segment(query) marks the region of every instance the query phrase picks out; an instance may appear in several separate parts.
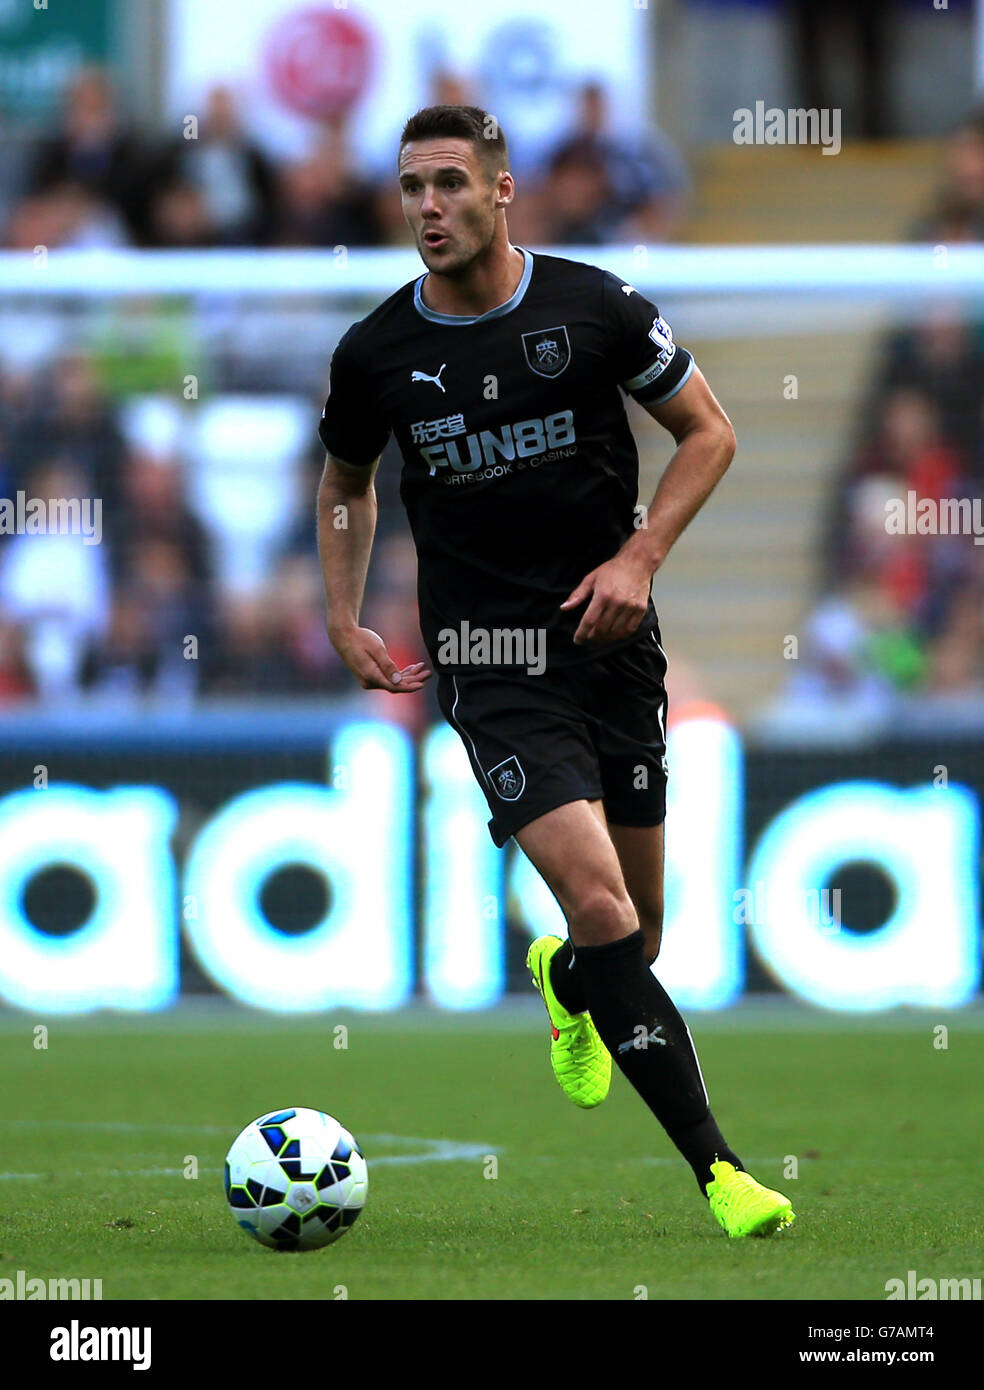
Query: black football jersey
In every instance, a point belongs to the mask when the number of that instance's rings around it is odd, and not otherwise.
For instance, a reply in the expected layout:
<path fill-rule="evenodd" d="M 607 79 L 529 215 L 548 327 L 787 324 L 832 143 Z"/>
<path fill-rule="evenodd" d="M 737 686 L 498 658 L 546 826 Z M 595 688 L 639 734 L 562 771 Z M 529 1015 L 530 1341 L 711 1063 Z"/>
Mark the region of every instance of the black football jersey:
<path fill-rule="evenodd" d="M 572 637 L 588 603 L 561 612 L 559 606 L 589 571 L 610 560 L 633 533 L 638 492 L 638 456 L 620 391 L 648 405 L 668 399 L 685 383 L 694 367 L 690 352 L 677 345 L 654 304 L 610 273 L 584 263 L 524 251 L 525 270 L 512 298 L 480 316 L 451 316 L 430 310 L 420 295 L 425 275 L 402 288 L 342 336 L 331 361 L 329 394 L 318 433 L 329 453 L 352 466 L 371 465 L 394 433 L 404 460 L 400 489 L 418 554 L 418 597 L 422 636 L 435 670 L 473 670 L 473 662 L 448 661 L 448 632 L 541 631 L 547 667 L 598 657 L 645 636 L 656 620 L 653 603 L 638 630 L 624 642 L 573 644 Z"/>

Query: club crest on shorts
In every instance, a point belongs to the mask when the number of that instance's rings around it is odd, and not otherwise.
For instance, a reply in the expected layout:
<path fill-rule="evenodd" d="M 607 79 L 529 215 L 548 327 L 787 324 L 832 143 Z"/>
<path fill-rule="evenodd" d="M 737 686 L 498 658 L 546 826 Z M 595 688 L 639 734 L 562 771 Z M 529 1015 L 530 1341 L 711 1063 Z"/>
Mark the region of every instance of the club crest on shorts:
<path fill-rule="evenodd" d="M 524 352 L 527 363 L 534 372 L 544 377 L 551 378 L 559 376 L 568 365 L 571 359 L 571 349 L 566 325 L 522 334 Z"/>
<path fill-rule="evenodd" d="M 514 754 L 489 771 L 487 775 L 500 798 L 508 801 L 517 800 L 525 788 L 525 775 L 517 757 Z"/>

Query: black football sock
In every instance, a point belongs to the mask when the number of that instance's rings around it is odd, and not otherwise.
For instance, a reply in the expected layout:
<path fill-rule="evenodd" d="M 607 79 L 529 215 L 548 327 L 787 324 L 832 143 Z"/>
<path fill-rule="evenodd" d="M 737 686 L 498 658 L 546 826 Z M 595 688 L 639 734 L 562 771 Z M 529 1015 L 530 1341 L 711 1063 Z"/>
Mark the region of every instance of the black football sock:
<path fill-rule="evenodd" d="M 595 1026 L 617 1065 L 666 1130 L 667 1134 L 692 1167 L 702 1194 L 713 1177 L 709 1165 L 721 1158 L 741 1170 L 744 1166 L 725 1142 L 710 1111 L 696 1052 L 687 1025 L 644 959 L 644 933 L 640 930 L 609 945 L 576 948 L 577 971 Z"/>
<path fill-rule="evenodd" d="M 551 985 L 559 1001 L 569 1012 L 577 1014 L 586 1011 L 588 1007 L 578 972 L 574 962 L 574 955 L 570 940 L 567 938 L 551 958 L 549 969 Z"/>

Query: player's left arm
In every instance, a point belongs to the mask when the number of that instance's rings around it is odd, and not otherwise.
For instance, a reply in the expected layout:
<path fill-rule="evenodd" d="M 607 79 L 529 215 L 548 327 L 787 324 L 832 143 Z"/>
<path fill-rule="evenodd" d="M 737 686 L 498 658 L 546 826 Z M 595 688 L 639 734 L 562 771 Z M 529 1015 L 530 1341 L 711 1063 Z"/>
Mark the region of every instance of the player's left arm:
<path fill-rule="evenodd" d="M 673 544 L 702 506 L 730 464 L 736 448 L 736 438 L 730 421 L 699 370 L 695 364 L 681 387 L 659 404 L 643 404 L 648 413 L 672 434 L 678 445 L 659 483 L 645 520 L 611 560 L 586 575 L 561 608 L 572 608 L 591 597 L 572 640 L 578 644 L 585 641 L 615 642 L 631 635 L 646 614 L 653 575 L 661 566 Z"/>
<path fill-rule="evenodd" d="M 681 389 L 663 403 L 644 407 L 650 415 L 673 435 L 677 447 L 659 483 L 644 524 L 623 548 L 641 556 L 652 577 L 677 539 L 702 506 L 731 463 L 736 449 L 736 438 L 731 422 L 715 397 L 702 373 L 696 365 Z"/>

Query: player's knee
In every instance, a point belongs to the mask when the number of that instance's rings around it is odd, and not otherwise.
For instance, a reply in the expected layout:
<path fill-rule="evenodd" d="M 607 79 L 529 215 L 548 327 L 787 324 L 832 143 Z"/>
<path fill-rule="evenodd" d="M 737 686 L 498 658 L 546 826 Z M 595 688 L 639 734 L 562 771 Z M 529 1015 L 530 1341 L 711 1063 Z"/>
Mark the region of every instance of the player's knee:
<path fill-rule="evenodd" d="M 604 944 L 621 938 L 638 929 L 638 918 L 633 905 L 628 895 L 607 887 L 595 885 L 580 894 L 571 914 L 570 926 L 572 938 L 576 944 L 589 945 Z"/>

